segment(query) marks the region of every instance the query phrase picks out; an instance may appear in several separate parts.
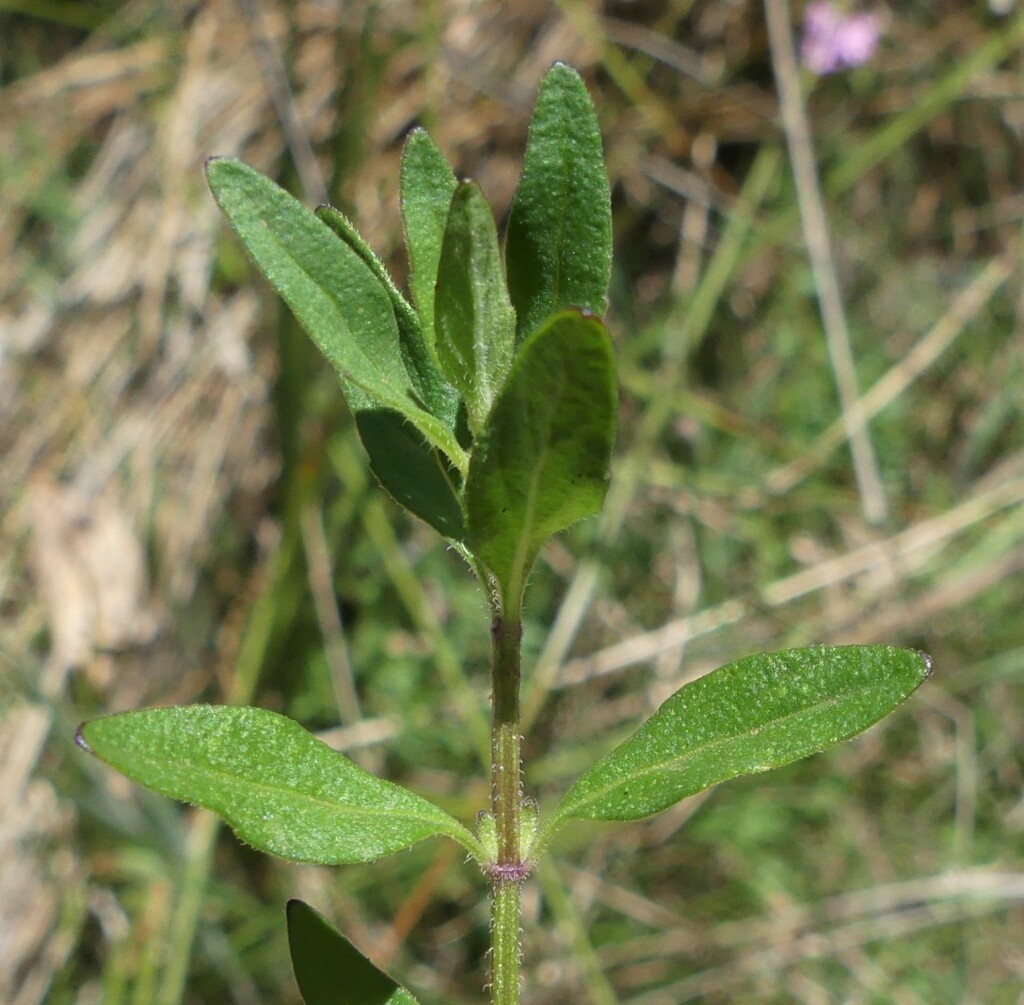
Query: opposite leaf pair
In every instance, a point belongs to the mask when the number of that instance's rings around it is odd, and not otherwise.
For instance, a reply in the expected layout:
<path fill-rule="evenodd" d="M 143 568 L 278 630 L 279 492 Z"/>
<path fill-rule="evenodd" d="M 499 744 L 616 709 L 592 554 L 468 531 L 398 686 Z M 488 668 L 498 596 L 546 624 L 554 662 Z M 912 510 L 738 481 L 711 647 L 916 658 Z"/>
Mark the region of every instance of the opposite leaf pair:
<path fill-rule="evenodd" d="M 409 134 L 401 164 L 401 203 L 409 263 L 412 305 L 402 296 L 384 266 L 345 216 L 330 206 L 311 213 L 272 182 L 240 162 L 216 158 L 208 163 L 208 179 L 216 199 L 250 255 L 336 369 L 376 477 L 394 498 L 484 565 L 507 604 L 518 607 L 526 575 L 546 538 L 599 509 L 604 496 L 615 425 L 615 378 L 610 342 L 601 322 L 612 262 L 610 200 L 596 115 L 582 81 L 573 69 L 556 63 L 543 82 L 531 125 L 521 181 L 511 208 L 503 258 L 491 209 L 476 182 L 458 182 L 436 145 L 422 129 Z"/>
<path fill-rule="evenodd" d="M 402 787 L 370 775 L 283 715 L 255 708 L 190 706 L 116 714 L 83 725 L 77 742 L 131 778 L 158 792 L 217 811 L 253 847 L 293 860 L 335 864 L 371 861 L 431 836 L 445 835 L 461 843 L 486 871 L 495 863 L 493 819 L 484 813 L 477 836 L 436 805 Z M 767 770 L 824 749 L 869 727 L 910 695 L 930 673 L 931 661 L 921 653 L 885 645 L 800 649 L 746 657 L 680 688 L 637 732 L 582 775 L 523 849 L 530 859 L 538 858 L 557 830 L 571 819 L 632 820 L 658 812 L 684 797 L 738 775 Z M 368 961 L 315 911 L 294 900 L 288 906 L 289 945 L 296 977 L 307 1005 L 416 1005 L 413 996 Z"/>
<path fill-rule="evenodd" d="M 477 836 L 439 807 L 402 787 L 371 775 L 284 716 L 259 708 L 194 705 L 117 714 L 84 724 L 78 742 L 129 777 L 160 793 L 217 811 L 252 847 L 292 860 L 330 864 L 369 862 L 435 835 L 452 837 L 486 869 L 493 863 L 484 832 Z M 870 727 L 914 691 L 930 672 L 930 661 L 919 652 L 888 646 L 811 647 L 745 657 L 681 688 L 633 735 L 584 773 L 541 824 L 541 833 L 527 853 L 534 857 L 568 820 L 634 820 L 659 812 L 686 796 L 736 776 L 768 770 L 825 749 Z"/>

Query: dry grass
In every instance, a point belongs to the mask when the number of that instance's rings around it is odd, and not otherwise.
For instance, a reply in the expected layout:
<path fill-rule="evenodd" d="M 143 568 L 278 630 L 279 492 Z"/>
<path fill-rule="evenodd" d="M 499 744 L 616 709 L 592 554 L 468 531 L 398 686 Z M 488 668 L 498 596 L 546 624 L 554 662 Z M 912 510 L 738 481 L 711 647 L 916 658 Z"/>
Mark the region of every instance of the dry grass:
<path fill-rule="evenodd" d="M 395 880 L 254 862 L 204 816 L 179 813 L 80 763 L 67 741 L 74 719 L 108 710 L 247 694 L 322 719 L 332 699 L 296 698 L 275 669 L 295 635 L 277 631 L 267 611 L 307 604 L 305 659 L 325 642 L 346 729 L 334 739 L 392 773 L 411 772 L 425 750 L 441 760 L 413 777 L 469 814 L 479 801 L 468 739 L 431 740 L 430 723 L 479 716 L 480 680 L 461 678 L 460 625 L 479 615 L 452 559 L 423 533 L 361 495 L 358 453 L 319 376 L 299 406 L 284 396 L 292 335 L 230 241 L 202 181 L 202 161 L 213 153 L 240 156 L 311 203 L 326 197 L 344 206 L 401 275 L 396 173 L 403 134 L 424 122 L 462 174 L 477 177 L 501 214 L 511 198 L 536 81 L 555 57 L 584 71 L 600 108 L 615 193 L 620 263 L 614 304 L 624 384 L 622 462 L 602 521 L 550 549 L 535 588 L 534 672 L 527 696 L 534 787 L 547 794 L 680 683 L 744 651 L 806 642 L 894 640 L 932 650 L 939 674 L 911 710 L 832 757 L 769 782 L 696 798 L 644 825 L 566 840 L 567 866 L 526 893 L 530 1000 L 614 1002 L 1015 1002 L 1024 973 L 1021 899 L 1024 478 L 1020 256 L 1024 14 L 1002 18 L 950 2 L 890 15 L 885 51 L 858 76 L 820 82 L 808 104 L 860 386 L 840 409 L 831 381 L 785 161 L 763 12 L 757 3 L 634 4 L 352 3 L 265 0 L 132 1 L 92 29 L 0 13 L 0 665 L 0 1002 L 293 1001 L 274 905 L 295 894 L 337 913 L 351 939 L 439 1000 L 479 1000 L 480 884 L 438 847 L 402 859 Z M 867 521 L 844 443 L 869 434 L 890 517 Z M 389 700 L 395 678 L 367 679 L 358 659 L 438 669 L 418 689 Z M 300 593 L 282 575 L 292 492 L 304 493 L 296 526 Z M 349 636 L 332 603 L 335 590 L 366 617 Z M 402 626 L 371 629 L 388 603 L 401 611 Z M 325 516 L 336 503 L 350 513 L 340 532 Z"/>

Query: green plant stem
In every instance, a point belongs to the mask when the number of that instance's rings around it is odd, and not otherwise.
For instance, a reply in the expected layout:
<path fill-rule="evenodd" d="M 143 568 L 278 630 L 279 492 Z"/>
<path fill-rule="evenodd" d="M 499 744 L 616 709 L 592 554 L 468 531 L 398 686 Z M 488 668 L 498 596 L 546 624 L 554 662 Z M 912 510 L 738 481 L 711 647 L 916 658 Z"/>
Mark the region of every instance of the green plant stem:
<path fill-rule="evenodd" d="M 522 627 L 519 607 L 505 611 L 495 603 L 492 614 L 492 686 L 493 698 L 491 778 L 492 784 L 492 811 L 495 821 L 498 849 L 497 860 L 492 867 L 491 939 L 492 947 L 491 997 L 493 1005 L 518 1005 L 520 977 L 520 888 L 526 869 L 521 857 L 520 826 L 522 795 L 521 784 L 520 688 Z"/>
<path fill-rule="evenodd" d="M 495 881 L 492 895 L 491 918 L 491 942 L 492 950 L 491 997 L 492 1005 L 520 1005 L 520 881 Z"/>

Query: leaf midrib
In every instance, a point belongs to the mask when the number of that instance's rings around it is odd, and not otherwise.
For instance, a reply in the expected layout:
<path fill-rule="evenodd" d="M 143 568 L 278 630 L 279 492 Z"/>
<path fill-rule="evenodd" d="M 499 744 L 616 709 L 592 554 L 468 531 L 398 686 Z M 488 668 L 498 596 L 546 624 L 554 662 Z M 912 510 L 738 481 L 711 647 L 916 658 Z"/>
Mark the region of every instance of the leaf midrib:
<path fill-rule="evenodd" d="M 439 823 L 445 823 L 444 833 L 451 835 L 456 832 L 461 835 L 465 828 L 438 807 L 439 816 L 404 809 L 396 811 L 370 808 L 332 801 L 300 790 L 242 778 L 241 785 L 257 794 L 261 792 L 277 795 L 283 794 L 317 808 L 343 811 L 341 815 L 398 817 L 406 820 Z M 198 776 L 228 782 L 237 787 L 240 781 L 238 775 L 212 766 L 188 764 L 189 768 Z M 162 762 L 146 758 L 140 758 L 132 762 L 133 774 L 138 775 L 135 766 L 139 764 L 159 766 Z M 200 806 L 204 803 L 168 792 L 174 798 Z M 395 785 L 398 791 L 418 800 L 422 798 Z M 372 781 L 383 786 L 393 784 L 370 776 Z M 431 807 L 430 801 L 422 800 L 426 806 Z M 208 808 L 213 808 L 212 803 L 207 801 Z"/>
<path fill-rule="evenodd" d="M 562 267 L 564 252 L 564 238 L 569 211 L 569 206 L 572 183 L 570 174 L 569 155 L 570 144 L 566 141 L 559 145 L 559 151 L 564 182 L 564 197 L 561 203 L 561 211 L 559 216 L 556 245 L 558 250 L 555 263 L 555 273 L 553 291 L 553 301 L 548 311 L 556 310 L 561 301 Z"/>
<path fill-rule="evenodd" d="M 314 275 L 301 262 L 278 238 L 268 222 L 261 218 L 260 222 L 264 225 L 269 236 L 279 249 L 318 290 L 320 290 L 341 316 L 347 329 L 346 333 L 354 349 L 379 379 L 382 386 L 405 404 L 402 391 L 413 391 L 411 384 L 405 389 L 395 387 L 389 376 L 378 368 L 368 354 L 364 352 L 357 338 L 353 336 L 352 327 L 341 300 L 334 292 L 320 283 Z M 363 388 L 366 393 L 375 394 L 372 390 Z M 331 233 L 325 224 L 319 223 Z M 358 384 L 358 380 L 353 381 Z"/>
<path fill-rule="evenodd" d="M 796 711 L 777 717 L 751 730 L 741 731 L 713 739 L 690 749 L 682 755 L 661 762 L 620 778 L 601 789 L 588 794 L 587 798 L 571 807 L 558 811 L 552 824 L 573 815 L 576 810 L 606 796 L 624 784 L 641 781 L 645 778 L 661 772 L 666 771 L 704 753 L 725 745 L 739 737 L 754 736 L 768 728 L 805 714 L 809 711 L 825 710 L 840 703 L 849 697 L 870 691 L 873 688 L 869 685 L 862 688 L 852 689 Z"/>

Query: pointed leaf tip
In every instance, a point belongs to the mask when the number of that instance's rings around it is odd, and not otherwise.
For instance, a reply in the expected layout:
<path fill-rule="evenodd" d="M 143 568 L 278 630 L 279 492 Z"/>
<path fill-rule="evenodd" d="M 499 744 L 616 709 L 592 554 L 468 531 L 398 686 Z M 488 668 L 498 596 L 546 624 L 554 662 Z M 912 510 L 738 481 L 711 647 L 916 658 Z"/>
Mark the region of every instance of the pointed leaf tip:
<path fill-rule="evenodd" d="M 77 727 L 74 737 L 74 742 L 82 749 L 91 754 L 95 752 L 86 740 L 83 732 L 86 724 L 82 723 Z"/>

